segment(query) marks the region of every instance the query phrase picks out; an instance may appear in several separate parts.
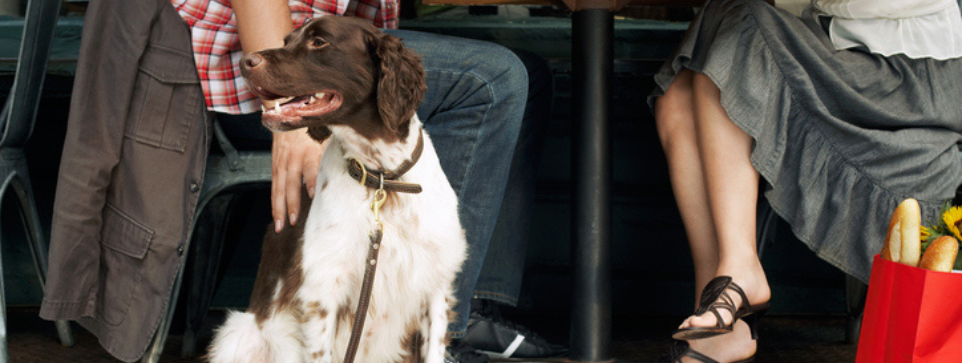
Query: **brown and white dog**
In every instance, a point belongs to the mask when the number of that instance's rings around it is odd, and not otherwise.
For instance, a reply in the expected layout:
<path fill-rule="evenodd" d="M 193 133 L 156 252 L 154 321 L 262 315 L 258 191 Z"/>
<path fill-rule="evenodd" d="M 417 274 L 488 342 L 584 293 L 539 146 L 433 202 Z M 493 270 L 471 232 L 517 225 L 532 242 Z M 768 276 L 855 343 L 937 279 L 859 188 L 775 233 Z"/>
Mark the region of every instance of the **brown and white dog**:
<path fill-rule="evenodd" d="M 342 362 L 350 337 L 376 221 L 371 205 L 376 189 L 362 185 L 348 172 L 349 158 L 357 159 L 366 169 L 389 171 L 399 168 L 415 154 L 419 137 L 423 137 L 423 151 L 412 167 L 396 181 L 421 184 L 423 193 L 389 193 L 379 213 L 383 231 L 371 301 L 355 361 L 368 363 L 391 362 L 443 362 L 454 279 L 464 259 L 466 244 L 457 213 L 457 199 L 440 166 L 438 157 L 415 112 L 425 90 L 424 72 L 417 55 L 404 48 L 399 38 L 384 34 L 364 21 L 346 17 L 326 16 L 310 21 L 287 36 L 284 47 L 254 53 L 243 59 L 242 71 L 251 89 L 263 99 L 276 101 L 263 114 L 263 123 L 275 132 L 307 127 L 311 136 L 319 141 L 331 138 L 321 162 L 316 192 L 307 215 L 281 233 L 268 232 L 249 308 L 244 312 L 233 312 L 217 331 L 208 356 L 211 363 L 244 362 Z"/>

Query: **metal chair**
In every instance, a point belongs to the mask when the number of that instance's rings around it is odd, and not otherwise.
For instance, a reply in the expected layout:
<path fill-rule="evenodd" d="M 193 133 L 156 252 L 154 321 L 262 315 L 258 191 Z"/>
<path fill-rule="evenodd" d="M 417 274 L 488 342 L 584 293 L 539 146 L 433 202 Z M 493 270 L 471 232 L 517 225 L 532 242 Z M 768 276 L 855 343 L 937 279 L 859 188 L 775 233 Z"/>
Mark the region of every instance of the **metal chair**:
<path fill-rule="evenodd" d="M 196 346 L 196 334 L 205 317 L 215 290 L 216 281 L 225 239 L 224 226 L 231 219 L 238 193 L 260 188 L 269 188 L 271 181 L 271 156 L 269 151 L 238 151 L 233 147 L 220 127 L 215 119 L 214 134 L 222 153 L 211 152 L 208 157 L 203 185 L 186 247 L 189 257 L 179 270 L 164 319 L 155 334 L 153 341 L 142 359 L 143 363 L 159 362 L 173 318 L 186 271 L 190 271 L 190 278 L 187 282 L 187 324 L 184 338 L 182 356 L 193 356 Z"/>
<path fill-rule="evenodd" d="M 862 315 L 864 308 L 867 292 L 867 285 L 856 278 L 846 274 L 845 284 L 846 320 L 845 342 L 850 344 L 858 341 L 861 324 Z M 768 203 L 765 198 L 759 198 L 757 213 L 756 233 L 758 246 L 757 251 L 759 259 L 761 259 L 766 248 L 771 246 L 774 242 L 775 228 L 779 219 L 777 215 Z"/>
<path fill-rule="evenodd" d="M 8 190 L 12 190 L 17 198 L 19 214 L 25 228 L 33 259 L 42 288 L 46 279 L 47 265 L 47 244 L 43 233 L 32 189 L 23 148 L 32 133 L 46 69 L 49 52 L 60 4 L 59 0 L 31 0 L 28 5 L 17 68 L 13 85 L 0 116 L 0 125 L 2 132 L 0 141 L 0 201 L 6 195 Z M 3 294 L 2 278 L 0 278 L 0 362 L 6 363 L 9 359 L 6 342 L 5 305 Z M 74 342 L 68 321 L 55 321 L 61 344 L 71 346 Z"/>

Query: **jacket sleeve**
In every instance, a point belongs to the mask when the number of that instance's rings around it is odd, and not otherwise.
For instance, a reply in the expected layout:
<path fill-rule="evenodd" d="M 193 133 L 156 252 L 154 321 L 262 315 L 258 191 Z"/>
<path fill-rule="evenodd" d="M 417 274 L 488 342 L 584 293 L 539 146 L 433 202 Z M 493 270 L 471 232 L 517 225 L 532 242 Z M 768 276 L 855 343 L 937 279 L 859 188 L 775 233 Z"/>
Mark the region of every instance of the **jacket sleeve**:
<path fill-rule="evenodd" d="M 85 16 L 80 50 L 56 192 L 51 232 L 48 278 L 40 316 L 47 319 L 74 319 L 93 316 L 96 296 L 101 253 L 99 244 L 106 194 L 111 178 L 111 174 L 119 161 L 131 96 L 133 91 L 139 60 L 146 48 L 152 24 L 165 6 L 171 6 L 167 0 L 91 0 Z"/>

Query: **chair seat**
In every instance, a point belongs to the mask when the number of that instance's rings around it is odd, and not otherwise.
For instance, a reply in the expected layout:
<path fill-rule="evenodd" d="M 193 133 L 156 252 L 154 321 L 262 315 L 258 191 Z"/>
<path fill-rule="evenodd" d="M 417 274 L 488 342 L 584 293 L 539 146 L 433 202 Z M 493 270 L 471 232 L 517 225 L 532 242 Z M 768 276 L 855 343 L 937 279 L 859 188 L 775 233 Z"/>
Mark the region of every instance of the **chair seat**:
<path fill-rule="evenodd" d="M 221 154 L 211 154 L 208 158 L 204 182 L 201 194 L 201 200 L 209 199 L 228 189 L 255 183 L 271 183 L 271 156 L 269 151 L 239 151 L 236 158 Z"/>

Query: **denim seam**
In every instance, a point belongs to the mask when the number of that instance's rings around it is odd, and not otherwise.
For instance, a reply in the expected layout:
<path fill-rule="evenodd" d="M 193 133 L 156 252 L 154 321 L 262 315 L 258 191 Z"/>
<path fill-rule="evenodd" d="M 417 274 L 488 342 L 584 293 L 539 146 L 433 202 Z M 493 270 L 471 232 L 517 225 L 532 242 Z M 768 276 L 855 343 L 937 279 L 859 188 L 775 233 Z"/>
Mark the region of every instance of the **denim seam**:
<path fill-rule="evenodd" d="M 481 298 L 485 299 L 492 300 L 512 306 L 516 306 L 519 300 L 513 297 L 504 294 L 495 292 L 485 291 L 476 290 L 473 294 L 475 298 Z"/>
<path fill-rule="evenodd" d="M 463 173 L 460 177 L 461 179 L 461 187 L 458 191 L 458 200 L 461 200 L 466 189 L 464 184 L 468 179 L 468 173 L 475 160 L 476 153 L 480 143 L 480 135 L 484 128 L 488 126 L 486 123 L 481 122 L 476 132 L 473 136 L 474 140 L 474 144 L 472 147 L 471 153 L 467 155 L 467 160 L 461 165 L 465 165 Z M 480 120 L 486 119 L 488 113 L 497 100 L 487 79 L 473 72 L 455 72 L 442 70 L 432 71 L 442 74 L 460 74 L 469 76 L 483 83 L 482 87 L 488 95 L 490 102 L 484 107 L 484 111 Z M 462 337 L 466 334 L 466 321 L 464 327 L 460 329 L 460 319 L 456 318 L 449 322 L 449 329 L 452 323 L 459 326 L 459 331 L 454 331 L 448 330 L 447 334 L 452 339 L 458 339 Z"/>
<path fill-rule="evenodd" d="M 488 113 L 493 104 L 497 104 L 497 99 L 491 89 L 490 82 L 483 77 L 471 71 L 465 72 L 457 72 L 441 70 L 433 71 L 435 72 L 447 74 L 458 74 L 471 76 L 484 84 L 483 88 L 491 100 L 489 104 L 485 106 L 481 120 L 486 119 Z M 475 141 L 472 147 L 472 152 L 469 154 L 467 162 L 464 163 L 465 167 L 462 175 L 461 176 L 462 185 L 458 193 L 458 198 L 460 201 L 464 191 L 464 183 L 467 179 L 468 172 L 473 164 L 479 143 L 479 136 L 487 125 L 482 123 L 473 136 Z"/>

